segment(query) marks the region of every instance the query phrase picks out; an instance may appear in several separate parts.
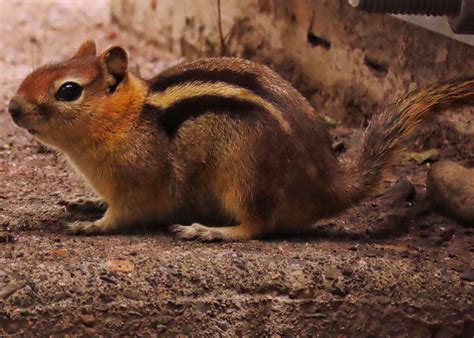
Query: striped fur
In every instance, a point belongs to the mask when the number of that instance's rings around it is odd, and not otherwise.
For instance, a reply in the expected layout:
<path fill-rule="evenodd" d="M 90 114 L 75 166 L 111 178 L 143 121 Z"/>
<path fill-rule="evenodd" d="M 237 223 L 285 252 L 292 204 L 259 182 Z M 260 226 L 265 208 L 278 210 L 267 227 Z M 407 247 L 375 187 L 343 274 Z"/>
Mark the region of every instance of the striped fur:
<path fill-rule="evenodd" d="M 159 119 L 168 121 L 173 118 L 168 115 L 179 115 L 173 120 L 180 121 L 179 125 L 189 118 L 193 118 L 208 111 L 215 112 L 231 112 L 236 110 L 245 111 L 245 108 L 258 108 L 264 112 L 272 115 L 286 133 L 291 133 L 291 128 L 282 113 L 271 103 L 248 89 L 229 84 L 222 82 L 199 82 L 193 81 L 191 82 L 178 83 L 165 89 L 163 92 L 153 92 L 147 99 L 146 103 L 155 107 L 160 111 Z M 179 127 L 174 123 L 172 130 Z M 165 126 L 165 130 L 170 127 Z"/>
<path fill-rule="evenodd" d="M 172 73 L 168 75 L 166 70 L 158 76 L 150 80 L 150 92 L 162 92 L 171 87 L 191 82 L 221 82 L 247 89 L 254 92 L 259 95 L 263 96 L 267 92 L 261 85 L 256 74 L 242 70 L 241 71 L 237 71 L 230 69 L 222 69 L 206 70 L 199 68 L 188 68 L 178 73 Z"/>
<path fill-rule="evenodd" d="M 216 95 L 202 95 L 178 101 L 170 107 L 166 109 L 162 109 L 152 104 L 146 104 L 142 114 L 149 115 L 151 110 L 155 124 L 160 130 L 165 132 L 167 136 L 171 139 L 175 137 L 182 125 L 186 122 L 207 114 L 225 114 L 234 118 L 247 119 L 247 120 L 254 119 L 255 113 L 260 112 L 260 114 L 265 113 L 263 108 L 255 103 L 234 98 L 228 98 Z"/>

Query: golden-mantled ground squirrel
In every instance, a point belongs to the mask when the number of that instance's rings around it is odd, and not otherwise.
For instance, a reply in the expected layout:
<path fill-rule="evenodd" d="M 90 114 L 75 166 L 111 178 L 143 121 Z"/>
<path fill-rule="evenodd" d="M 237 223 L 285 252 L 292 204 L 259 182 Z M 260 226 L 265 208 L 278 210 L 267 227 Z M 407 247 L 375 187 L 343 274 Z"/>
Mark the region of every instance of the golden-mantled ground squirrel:
<path fill-rule="evenodd" d="M 72 233 L 95 234 L 107 233 L 138 224 L 168 224 L 179 237 L 187 239 L 236 241 L 258 238 L 267 234 L 306 229 L 319 219 L 334 215 L 371 194 L 377 187 L 384 173 L 394 161 L 402 143 L 431 112 L 461 104 L 474 105 L 474 77 L 444 82 L 408 94 L 374 117 L 367 128 L 360 157 L 352 167 L 340 164 L 332 152 L 330 135 L 311 106 L 289 83 L 265 66 L 237 58 L 207 58 L 175 65 L 150 80 L 140 79 L 127 71 L 128 56 L 122 47 L 111 47 L 97 57 L 95 42 L 85 41 L 71 59 L 39 68 L 26 77 L 8 107 L 14 121 L 44 143 L 58 149 L 85 178 L 106 203 L 107 209 L 103 218 L 93 222 L 77 222 L 67 226 Z"/>

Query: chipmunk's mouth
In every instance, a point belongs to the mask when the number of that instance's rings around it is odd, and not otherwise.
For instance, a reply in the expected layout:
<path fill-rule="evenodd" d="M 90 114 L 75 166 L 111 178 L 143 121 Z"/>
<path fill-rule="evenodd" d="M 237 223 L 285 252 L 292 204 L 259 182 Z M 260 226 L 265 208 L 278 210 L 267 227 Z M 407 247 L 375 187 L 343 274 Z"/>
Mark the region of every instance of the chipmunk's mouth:
<path fill-rule="evenodd" d="M 14 123 L 19 127 L 26 130 L 29 134 L 33 135 L 37 135 L 38 133 L 38 131 L 36 129 L 26 126 L 24 122 L 19 120 L 14 120 Z"/>

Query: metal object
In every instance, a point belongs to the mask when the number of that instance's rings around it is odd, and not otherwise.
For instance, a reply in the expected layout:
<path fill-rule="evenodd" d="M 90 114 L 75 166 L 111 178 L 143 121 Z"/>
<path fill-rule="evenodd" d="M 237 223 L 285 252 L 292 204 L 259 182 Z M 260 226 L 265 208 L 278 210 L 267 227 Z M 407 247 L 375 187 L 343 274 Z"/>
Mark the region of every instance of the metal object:
<path fill-rule="evenodd" d="M 462 0 L 386 0 L 349 0 L 349 4 L 361 10 L 373 13 L 402 14 L 421 15 L 431 15 L 435 16 L 448 15 L 457 15 L 461 8 Z"/>
<path fill-rule="evenodd" d="M 460 34 L 474 34 L 474 0 L 348 0 L 349 4 L 354 7 L 367 12 L 372 13 L 399 14 L 438 16 L 447 16 L 449 24 L 454 32 Z"/>
<path fill-rule="evenodd" d="M 474 34 L 474 0 L 463 0 L 459 15 L 455 17 L 450 17 L 448 20 L 453 31 L 460 34 Z"/>

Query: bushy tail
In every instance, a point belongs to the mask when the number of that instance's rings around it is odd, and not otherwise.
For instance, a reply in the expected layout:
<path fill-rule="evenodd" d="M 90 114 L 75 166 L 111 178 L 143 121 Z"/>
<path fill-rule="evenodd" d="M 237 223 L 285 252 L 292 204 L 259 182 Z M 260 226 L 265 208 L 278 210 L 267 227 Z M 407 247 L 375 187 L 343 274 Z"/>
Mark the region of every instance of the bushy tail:
<path fill-rule="evenodd" d="M 403 142 L 415 132 L 420 123 L 435 112 L 459 106 L 474 106 L 474 77 L 456 79 L 436 84 L 411 92 L 390 105 L 381 113 L 372 118 L 365 132 L 362 153 L 354 166 L 347 171 L 347 177 L 349 189 L 348 194 L 349 203 L 353 203 L 371 194 L 379 185 L 385 172 L 396 160 L 402 149 Z"/>

